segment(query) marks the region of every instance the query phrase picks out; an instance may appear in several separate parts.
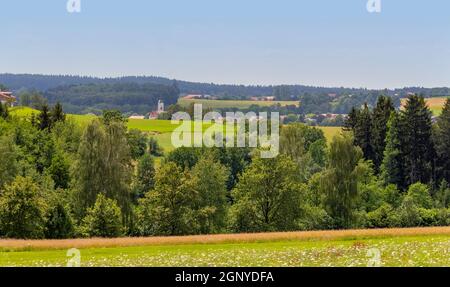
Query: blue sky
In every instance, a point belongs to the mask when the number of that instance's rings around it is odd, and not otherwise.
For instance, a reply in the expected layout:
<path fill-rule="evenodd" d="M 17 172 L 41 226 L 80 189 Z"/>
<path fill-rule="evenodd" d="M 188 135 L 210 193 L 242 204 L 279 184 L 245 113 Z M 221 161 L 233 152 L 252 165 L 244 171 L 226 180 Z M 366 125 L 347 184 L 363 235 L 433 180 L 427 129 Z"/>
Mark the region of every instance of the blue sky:
<path fill-rule="evenodd" d="M 99 76 L 152 75 L 202 82 L 248 84 L 305 84 L 309 85 L 384 88 L 411 86 L 450 86 L 450 0 L 382 0 L 382 13 L 368 13 L 365 0 L 127 0 L 81 0 L 82 13 L 69 14 L 66 9 L 66 0 L 0 0 L 0 33 L 2 41 L 0 48 L 0 72 L 19 73 L 68 74 Z"/>

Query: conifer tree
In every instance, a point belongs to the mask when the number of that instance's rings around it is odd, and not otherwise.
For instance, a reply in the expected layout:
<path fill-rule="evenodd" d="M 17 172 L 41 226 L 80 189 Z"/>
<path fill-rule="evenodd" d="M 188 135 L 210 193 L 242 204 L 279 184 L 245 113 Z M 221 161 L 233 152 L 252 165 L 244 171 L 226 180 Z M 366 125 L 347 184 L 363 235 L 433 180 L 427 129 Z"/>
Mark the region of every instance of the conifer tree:
<path fill-rule="evenodd" d="M 57 103 L 53 108 L 51 112 L 51 117 L 52 123 L 60 122 L 64 122 L 66 117 L 66 116 L 63 111 L 62 105 L 58 102 Z"/>
<path fill-rule="evenodd" d="M 372 133 L 371 142 L 373 149 L 373 161 L 375 169 L 378 173 L 383 160 L 384 152 L 386 147 L 387 125 L 392 112 L 395 110 L 392 101 L 390 97 L 380 96 L 378 100 L 377 105 L 373 111 L 372 124 Z"/>
<path fill-rule="evenodd" d="M 403 190 L 407 189 L 404 172 L 405 165 L 403 151 L 404 142 L 404 138 L 403 134 L 405 131 L 403 125 L 402 127 L 403 122 L 400 114 L 396 112 L 392 112 L 390 119 L 388 123 L 388 130 L 386 138 L 386 149 L 385 147 L 383 162 L 381 168 L 382 179 L 383 178 L 386 185 L 391 184 L 395 184 L 399 189 Z"/>
<path fill-rule="evenodd" d="M 427 106 L 423 97 L 421 96 L 413 95 L 408 98 L 405 108 L 402 112 L 402 119 L 404 123 L 405 138 L 404 153 L 404 160 L 406 164 L 405 169 L 405 174 L 408 186 L 418 182 L 429 183 L 432 178 L 434 155 L 435 155 L 434 146 L 432 140 L 432 114 Z"/>
<path fill-rule="evenodd" d="M 439 178 L 444 179 L 448 182 L 450 182 L 450 97 L 446 102 L 441 115 L 437 121 L 436 128 L 434 134 L 434 141 L 436 145 L 436 149 L 438 160 L 438 166 L 437 171 Z"/>
<path fill-rule="evenodd" d="M 45 130 L 50 131 L 52 126 L 51 113 L 50 113 L 47 105 L 43 105 L 40 113 L 38 116 L 38 128 L 41 130 Z"/>
<path fill-rule="evenodd" d="M 362 149 L 364 156 L 367 160 L 374 160 L 374 153 L 372 145 L 372 116 L 367 104 L 365 104 L 363 109 L 359 113 L 354 130 L 354 135 L 355 145 L 360 147 Z"/>
<path fill-rule="evenodd" d="M 357 120 L 358 120 L 359 110 L 354 107 L 353 106 L 345 122 L 344 126 L 344 130 L 349 131 L 354 131 L 356 126 Z"/>

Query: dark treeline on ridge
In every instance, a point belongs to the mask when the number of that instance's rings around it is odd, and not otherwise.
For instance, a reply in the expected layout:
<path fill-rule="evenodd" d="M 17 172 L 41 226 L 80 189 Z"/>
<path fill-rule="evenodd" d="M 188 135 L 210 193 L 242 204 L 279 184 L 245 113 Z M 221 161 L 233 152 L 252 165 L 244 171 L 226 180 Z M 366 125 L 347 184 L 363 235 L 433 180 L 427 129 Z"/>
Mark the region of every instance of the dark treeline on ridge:
<path fill-rule="evenodd" d="M 327 87 L 317 87 L 301 85 L 274 85 L 262 86 L 230 85 L 207 83 L 197 83 L 158 77 L 131 76 L 114 78 L 102 78 L 60 75 L 4 74 L 0 74 L 0 82 L 16 93 L 35 90 L 49 98 L 51 103 L 61 102 L 67 111 L 71 113 L 84 113 L 89 112 L 89 107 L 92 103 L 101 109 L 119 109 L 123 112 L 139 113 L 148 112 L 148 105 L 155 109 L 155 98 L 161 99 L 168 104 L 174 103 L 174 91 L 169 89 L 176 83 L 180 95 L 191 94 L 211 95 L 219 99 L 244 100 L 256 96 L 273 96 L 278 100 L 292 100 L 302 102 L 301 113 L 348 113 L 352 107 L 366 103 L 370 106 L 375 106 L 379 93 L 391 97 L 396 107 L 400 106 L 400 100 L 407 97 L 410 93 L 423 95 L 425 97 L 450 96 L 450 88 L 431 88 L 409 87 L 396 89 L 374 90 L 359 88 Z M 120 104 L 133 102 L 125 107 Z M 109 98 L 106 93 L 110 94 Z"/>

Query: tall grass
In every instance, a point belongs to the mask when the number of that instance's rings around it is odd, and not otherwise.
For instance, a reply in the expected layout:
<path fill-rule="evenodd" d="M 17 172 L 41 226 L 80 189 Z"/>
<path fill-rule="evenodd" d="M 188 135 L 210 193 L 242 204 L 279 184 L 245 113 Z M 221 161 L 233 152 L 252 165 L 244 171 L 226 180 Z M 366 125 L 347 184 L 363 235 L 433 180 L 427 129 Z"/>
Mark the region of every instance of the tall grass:
<path fill-rule="evenodd" d="M 203 235 L 195 236 L 160 237 L 118 238 L 109 239 L 103 238 L 81 239 L 53 240 L 20 240 L 10 239 L 0 240 L 0 249 L 4 251 L 31 250 L 43 250 L 77 248 L 101 248 L 162 245 L 176 245 L 245 243 L 285 241 L 312 241 L 335 240 L 352 240 L 378 238 L 394 237 L 433 235 L 446 235 L 450 236 L 450 227 L 429 227 L 427 228 L 415 228 L 373 229 L 351 230 L 327 231 L 314 231 L 271 233 L 237 234 Z"/>

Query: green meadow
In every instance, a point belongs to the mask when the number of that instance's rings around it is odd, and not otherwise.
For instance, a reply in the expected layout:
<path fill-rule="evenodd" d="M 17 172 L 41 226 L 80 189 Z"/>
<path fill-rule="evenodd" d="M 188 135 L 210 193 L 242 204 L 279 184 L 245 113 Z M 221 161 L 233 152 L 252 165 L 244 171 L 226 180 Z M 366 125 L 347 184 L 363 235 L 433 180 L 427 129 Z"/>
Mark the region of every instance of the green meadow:
<path fill-rule="evenodd" d="M 167 245 L 80 249 L 80 265 L 86 267 L 95 266 L 135 266 L 164 267 L 169 266 L 178 267 L 207 267 L 211 266 L 236 267 L 273 267 L 330 266 L 352 266 L 361 267 L 377 265 L 386 267 L 397 266 L 450 266 L 450 236 L 425 236 L 418 236 L 329 240 L 301 240 L 242 243 Z M 58 250 L 0 251 L 0 266 L 66 266 L 68 261 L 67 250 Z"/>
<path fill-rule="evenodd" d="M 174 149 L 174 147 L 171 142 L 172 132 L 182 124 L 174 124 L 169 120 L 157 120 L 135 119 L 129 119 L 127 124 L 129 129 L 137 129 L 147 133 L 157 139 L 159 143 L 166 152 L 168 152 Z M 11 109 L 10 114 L 22 117 L 29 117 L 33 114 L 37 115 L 40 112 L 27 107 L 16 107 Z M 67 117 L 72 120 L 81 125 L 85 125 L 97 117 L 94 115 L 82 115 L 68 114 Z M 341 127 L 319 127 L 324 133 L 329 142 L 333 137 L 341 132 Z M 210 124 L 202 124 L 202 130 L 204 131 L 212 126 Z M 191 121 L 191 130 L 194 131 L 194 123 Z M 196 135 L 193 132 L 192 136 Z M 221 129 L 220 125 L 218 129 Z"/>

